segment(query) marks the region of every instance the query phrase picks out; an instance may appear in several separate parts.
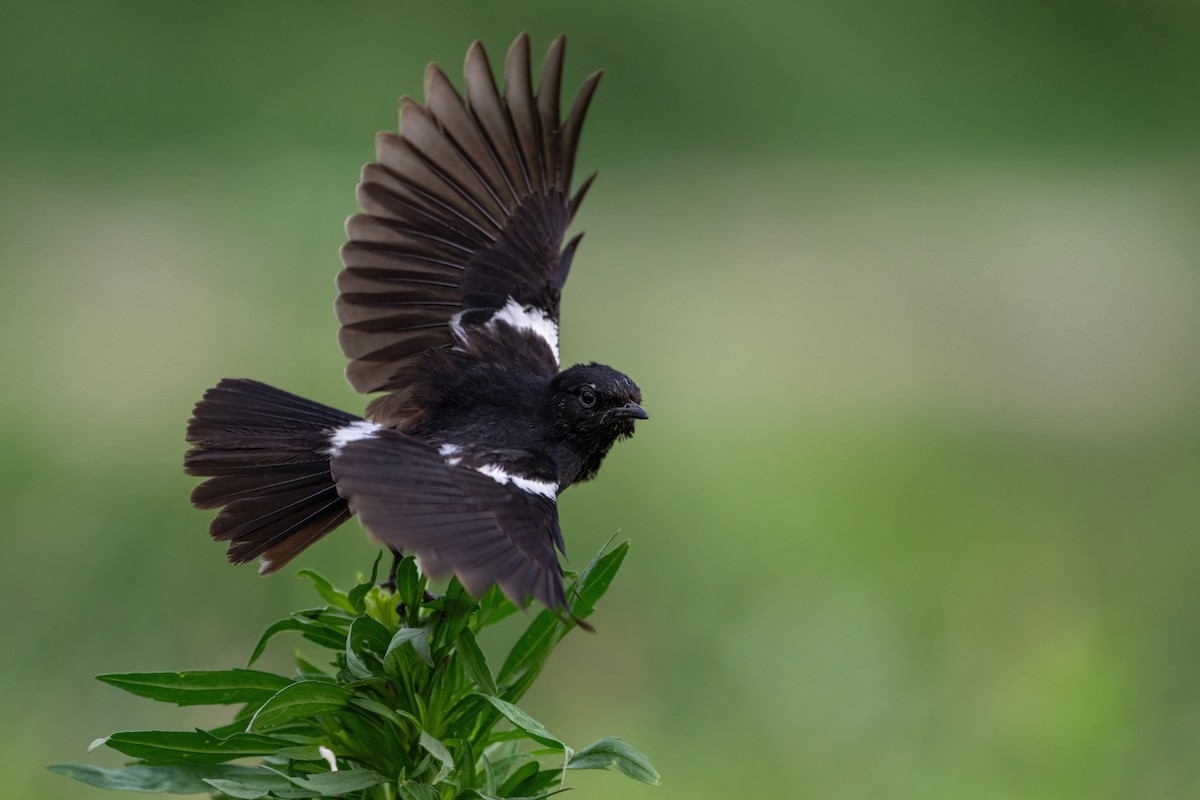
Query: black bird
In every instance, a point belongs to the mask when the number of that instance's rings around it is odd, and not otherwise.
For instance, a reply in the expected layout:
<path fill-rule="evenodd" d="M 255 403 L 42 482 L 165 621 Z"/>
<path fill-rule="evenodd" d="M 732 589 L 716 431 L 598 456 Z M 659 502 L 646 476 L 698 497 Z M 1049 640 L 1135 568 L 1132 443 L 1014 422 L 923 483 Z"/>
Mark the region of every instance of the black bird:
<path fill-rule="evenodd" d="M 224 379 L 197 404 L 187 432 L 186 472 L 208 478 L 191 495 L 196 507 L 221 509 L 209 528 L 213 539 L 229 541 L 228 560 L 239 563 L 261 557 L 260 574 L 272 573 L 355 514 L 369 533 L 396 552 L 413 552 L 433 578 L 454 573 L 476 597 L 494 583 L 518 605 L 533 597 L 555 611 L 567 608 L 557 551 L 564 551 L 555 498 L 569 486 L 593 478 L 614 441 L 633 435 L 635 420 L 647 419 L 636 383 L 611 367 L 584 363 L 559 372 L 559 302 L 580 237 L 563 238 L 595 174 L 570 193 L 580 129 L 601 72 L 587 78 L 564 119 L 558 109 L 565 39 L 552 42 L 534 92 L 527 35 L 519 36 L 508 51 L 501 93 L 482 45 L 474 42 L 465 57 L 465 99 L 433 63 L 425 73 L 425 105 L 402 97 L 399 134 L 381 133 L 376 137 L 377 161 L 364 167 L 357 194 L 362 213 L 349 217 L 335 306 L 350 385 L 360 393 L 387 392 L 369 403 L 363 419 L 248 379 Z"/>

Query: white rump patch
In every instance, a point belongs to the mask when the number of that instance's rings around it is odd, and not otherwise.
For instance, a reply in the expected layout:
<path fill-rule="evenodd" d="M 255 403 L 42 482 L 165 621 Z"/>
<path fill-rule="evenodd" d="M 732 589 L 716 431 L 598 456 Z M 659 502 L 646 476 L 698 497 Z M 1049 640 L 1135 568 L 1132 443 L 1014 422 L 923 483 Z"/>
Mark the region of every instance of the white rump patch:
<path fill-rule="evenodd" d="M 491 328 L 497 321 L 505 323 L 514 329 L 528 331 L 541 338 L 547 343 L 553 355 L 556 365 L 559 363 L 559 329 L 554 320 L 544 310 L 531 306 L 523 306 L 510 297 L 506 304 L 491 317 L 487 324 Z"/>
<path fill-rule="evenodd" d="M 445 458 L 448 465 L 452 466 L 456 466 L 462 461 L 461 457 L 458 457 L 462 450 L 460 446 L 450 443 L 446 443 L 439 446 L 439 454 Z"/>
<path fill-rule="evenodd" d="M 361 419 L 345 427 L 334 430 L 330 436 L 330 448 L 329 452 L 331 456 L 338 456 L 346 445 L 359 440 L 372 437 L 383 427 L 379 424 Z"/>
<path fill-rule="evenodd" d="M 540 481 L 510 474 L 498 465 L 488 464 L 477 468 L 477 471 L 490 477 L 498 483 L 504 485 L 510 483 L 527 493 L 539 495 L 555 501 L 559 487 L 556 483 Z"/>

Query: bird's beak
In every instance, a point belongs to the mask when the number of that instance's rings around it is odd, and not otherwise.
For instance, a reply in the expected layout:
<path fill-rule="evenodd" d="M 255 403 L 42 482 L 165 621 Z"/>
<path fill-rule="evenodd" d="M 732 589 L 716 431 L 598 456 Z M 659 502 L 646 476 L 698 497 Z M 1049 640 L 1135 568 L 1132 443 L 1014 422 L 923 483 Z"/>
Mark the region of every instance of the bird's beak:
<path fill-rule="evenodd" d="M 623 406 L 612 409 L 611 414 L 618 417 L 625 417 L 643 420 L 649 419 L 649 415 L 639 403 L 630 402 Z"/>

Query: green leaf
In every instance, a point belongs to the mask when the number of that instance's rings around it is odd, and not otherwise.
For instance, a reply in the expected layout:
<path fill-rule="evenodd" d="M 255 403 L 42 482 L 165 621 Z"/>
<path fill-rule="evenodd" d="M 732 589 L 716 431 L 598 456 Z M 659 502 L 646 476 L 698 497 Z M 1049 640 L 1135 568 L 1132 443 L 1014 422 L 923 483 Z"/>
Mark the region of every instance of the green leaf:
<path fill-rule="evenodd" d="M 151 764 L 200 765 L 218 764 L 240 757 L 269 755 L 294 743 L 283 739 L 247 733 L 237 734 L 224 739 L 219 739 L 204 731 L 133 731 L 115 733 L 94 743 L 93 747 L 102 743 L 119 752 Z"/>
<path fill-rule="evenodd" d="M 268 730 L 297 719 L 307 718 L 337 710 L 345 706 L 354 694 L 350 688 L 321 681 L 298 681 L 282 689 L 265 702 L 250 721 L 247 731 L 254 732 Z"/>
<path fill-rule="evenodd" d="M 257 800 L 264 797 L 295 799 L 306 798 L 341 797 L 348 793 L 361 790 L 385 782 L 386 778 L 368 770 L 351 770 L 335 772 L 317 773 L 307 777 L 291 777 L 272 770 L 262 769 L 257 774 L 205 780 L 211 788 L 219 790 L 222 794 L 242 800 Z"/>
<path fill-rule="evenodd" d="M 441 794 L 434 787 L 418 782 L 405 780 L 400 782 L 398 787 L 399 795 L 402 800 L 439 800 Z"/>
<path fill-rule="evenodd" d="M 321 668 L 310 662 L 297 653 L 295 657 L 298 680 L 318 680 L 328 682 L 334 682 L 334 678 Z"/>
<path fill-rule="evenodd" d="M 370 577 L 364 582 L 359 584 L 349 591 L 347 598 L 354 612 L 360 615 L 364 613 L 365 607 L 365 598 L 367 594 L 376 584 L 379 565 L 384 551 L 380 551 L 377 555 L 372 567 Z"/>
<path fill-rule="evenodd" d="M 394 630 L 401 624 L 397 608 L 397 596 L 376 586 L 370 589 L 363 598 L 364 608 L 364 613 L 382 624 L 389 630 Z"/>
<path fill-rule="evenodd" d="M 344 648 L 345 638 L 345 630 L 322 624 L 305 624 L 300 630 L 302 636 L 306 639 L 327 649 L 336 651 Z"/>
<path fill-rule="evenodd" d="M 547 797 L 557 793 L 557 791 L 551 792 L 544 791 L 556 783 L 562 783 L 563 774 L 561 769 L 540 769 L 535 773 L 526 779 L 513 790 L 515 794 L 522 797 Z"/>
<path fill-rule="evenodd" d="M 469 627 L 460 632 L 455 643 L 456 650 L 460 657 L 464 668 L 468 676 L 480 691 L 487 695 L 498 695 L 498 688 L 485 657 Z"/>
<path fill-rule="evenodd" d="M 479 602 L 480 608 L 476 616 L 477 622 L 476 629 L 478 630 L 496 623 L 515 613 L 518 609 L 503 593 L 498 586 L 494 585 L 484 592 Z"/>
<path fill-rule="evenodd" d="M 382 664 L 383 659 L 389 648 L 390 636 L 387 630 L 378 622 L 368 617 L 357 617 L 347 632 L 345 643 L 345 653 L 348 670 L 360 681 L 377 676 L 373 665 Z"/>
<path fill-rule="evenodd" d="M 314 761 L 323 760 L 320 750 L 321 744 L 311 744 L 307 745 L 299 745 L 283 748 L 275 753 L 272 757 L 287 761 L 291 760 L 300 761 Z"/>
<path fill-rule="evenodd" d="M 135 765 L 111 770 L 89 765 L 75 764 L 60 764 L 47 767 L 50 771 L 102 789 L 154 793 L 193 794 L 209 792 L 211 788 L 204 779 L 247 774 L 260 772 L 259 768 L 230 765 L 206 766 L 165 766 Z"/>
<path fill-rule="evenodd" d="M 349 704 L 387 719 L 395 725 L 403 727 L 406 722 L 410 723 L 415 730 L 421 730 L 420 721 L 410 713 L 401 709 L 393 709 L 376 700 L 366 697 L 356 696 L 350 699 Z"/>
<path fill-rule="evenodd" d="M 562 620 L 548 611 L 542 611 L 510 651 L 498 679 L 501 685 L 508 684 L 503 694 L 506 699 L 513 701 L 520 699 L 540 673 L 557 643 L 577 625 L 573 619 Z M 599 552 L 580 574 L 567 596 L 575 598 L 573 613 L 582 618 L 591 614 L 596 604 L 609 587 L 628 550 L 627 540 L 609 553 Z"/>
<path fill-rule="evenodd" d="M 346 593 L 336 589 L 327 579 L 311 570 L 303 569 L 297 572 L 297 577 L 309 579 L 320 596 L 330 605 L 350 613 L 356 613 L 357 610 L 350 601 Z"/>
<path fill-rule="evenodd" d="M 397 569 L 396 582 L 396 594 L 400 600 L 410 606 L 414 603 L 420 603 L 421 597 L 417 589 L 423 584 L 414 557 L 406 556 L 401 561 Z"/>
<path fill-rule="evenodd" d="M 413 649 L 417 654 L 427 665 L 432 666 L 432 661 L 428 637 L 428 631 L 424 628 L 403 627 L 399 629 L 391 639 L 386 648 L 386 655 L 390 654 L 405 643 L 411 643 Z"/>
<path fill-rule="evenodd" d="M 224 671 L 208 671 L 108 674 L 96 676 L 98 680 L 136 695 L 163 702 L 172 702 L 180 706 L 261 703 L 292 681 L 270 673 L 241 669 Z"/>
<path fill-rule="evenodd" d="M 284 631 L 295 630 L 302 630 L 304 626 L 299 621 L 290 618 L 278 621 L 269 626 L 260 638 L 246 665 L 250 666 L 262 655 L 269 640 L 279 633 Z"/>
<path fill-rule="evenodd" d="M 480 757 L 484 770 L 484 788 L 487 793 L 494 794 L 496 790 L 496 778 L 491 761 L 485 752 Z"/>
<path fill-rule="evenodd" d="M 467 626 L 472 614 L 478 609 L 478 602 L 469 594 L 455 576 L 450 581 L 443 596 L 427 604 L 426 608 L 440 612 L 441 616 L 434 628 L 436 635 L 436 644 L 439 649 L 453 643 L 461 630 Z"/>
<path fill-rule="evenodd" d="M 419 734 L 419 745 L 442 765 L 432 783 L 440 783 L 448 775 L 454 771 L 455 767 L 454 759 L 444 743 L 423 730 Z"/>
<path fill-rule="evenodd" d="M 547 610 L 542 610 L 511 649 L 497 677 L 499 684 L 508 684 L 514 676 L 547 658 L 557 641 L 556 630 L 563 622 Z"/>
<path fill-rule="evenodd" d="M 345 630 L 351 623 L 352 618 L 339 611 L 331 611 L 327 609 L 313 609 L 296 613 L 291 618 L 278 621 L 267 628 L 257 644 L 246 666 L 251 666 L 261 655 L 270 639 L 279 633 L 285 631 L 299 631 L 304 638 L 328 649 L 339 650 L 344 647 L 345 637 Z"/>
<path fill-rule="evenodd" d="M 540 768 L 538 763 L 534 761 L 530 761 L 523 764 L 513 772 L 500 788 L 498 795 L 502 797 L 508 797 L 522 784 L 529 778 L 536 774 Z"/>
<path fill-rule="evenodd" d="M 316 773 L 302 777 L 292 777 L 288 779 L 296 786 L 306 790 L 315 792 L 322 797 L 339 797 L 387 782 L 388 778 L 370 770 L 356 769 Z"/>
<path fill-rule="evenodd" d="M 505 701 L 495 696 L 484 695 L 482 696 L 516 727 L 524 731 L 529 737 L 546 746 L 558 751 L 569 751 L 568 747 L 547 730 L 543 725 L 514 704 Z"/>
<path fill-rule="evenodd" d="M 582 749 L 568 759 L 566 769 L 606 769 L 614 768 L 623 774 L 636 780 L 653 785 L 659 784 L 661 778 L 646 756 L 616 737 L 606 737 Z"/>
<path fill-rule="evenodd" d="M 458 739 L 457 744 L 458 757 L 456 772 L 456 785 L 462 790 L 476 785 L 477 777 L 475 766 L 477 762 L 470 740 L 466 739 Z"/>
<path fill-rule="evenodd" d="M 494 781 L 498 781 L 502 786 L 513 770 L 529 757 L 524 754 L 517 752 L 517 747 L 515 743 L 510 741 L 503 744 L 499 747 L 493 749 L 493 756 L 489 758 L 489 762 Z M 491 791 L 495 794 L 494 787 Z"/>
<path fill-rule="evenodd" d="M 360 654 L 368 652 L 381 660 L 389 650 L 392 637 L 386 628 L 378 622 L 368 617 L 360 616 L 354 620 L 348 631 L 345 644 L 346 648 Z"/>
<path fill-rule="evenodd" d="M 276 773 L 264 770 L 263 774 L 246 776 L 237 778 L 220 778 L 206 779 L 209 789 L 216 789 L 224 795 L 242 800 L 255 800 L 268 797 L 291 798 L 309 798 L 315 795 L 310 792 L 306 792 L 293 786 L 287 778 Z"/>
<path fill-rule="evenodd" d="M 620 568 L 629 550 L 630 543 L 627 539 L 611 551 L 593 560 L 580 574 L 574 585 L 574 590 L 567 595 L 574 598 L 571 609 L 572 614 L 578 618 L 585 619 L 593 613 L 595 606 L 607 591 Z M 568 627 L 574 626 L 574 621 L 568 621 Z"/>

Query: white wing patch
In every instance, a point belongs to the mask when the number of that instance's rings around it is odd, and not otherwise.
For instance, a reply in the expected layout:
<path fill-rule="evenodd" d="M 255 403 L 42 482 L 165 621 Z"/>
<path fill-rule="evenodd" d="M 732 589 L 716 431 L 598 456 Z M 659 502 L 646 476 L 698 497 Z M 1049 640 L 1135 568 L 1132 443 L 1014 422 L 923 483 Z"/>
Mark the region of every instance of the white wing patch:
<path fill-rule="evenodd" d="M 462 460 L 459 455 L 462 451 L 462 447 L 450 443 L 446 443 L 439 446 L 439 453 L 446 461 L 449 466 L 457 466 Z"/>
<path fill-rule="evenodd" d="M 487 464 L 477 468 L 477 471 L 490 477 L 498 483 L 503 485 L 511 482 L 516 487 L 528 493 L 542 496 L 555 501 L 559 487 L 556 483 L 534 480 L 511 474 L 498 465 L 492 464 Z"/>
<path fill-rule="evenodd" d="M 502 322 L 519 331 L 528 331 L 541 338 L 548 344 L 553 355 L 556 365 L 559 363 L 559 329 L 554 320 L 544 310 L 531 306 L 523 306 L 514 299 L 509 297 L 504 307 L 498 310 L 487 323 L 487 327 L 492 328 L 498 322 Z"/>
<path fill-rule="evenodd" d="M 466 341 L 466 335 L 461 322 L 464 312 L 460 311 L 452 316 L 449 322 L 449 326 L 457 342 L 460 344 Z"/>
<path fill-rule="evenodd" d="M 339 455 L 345 446 L 355 441 L 372 437 L 383 427 L 379 424 L 365 420 L 361 420 L 333 431 L 330 436 L 330 455 L 335 457 Z"/>

